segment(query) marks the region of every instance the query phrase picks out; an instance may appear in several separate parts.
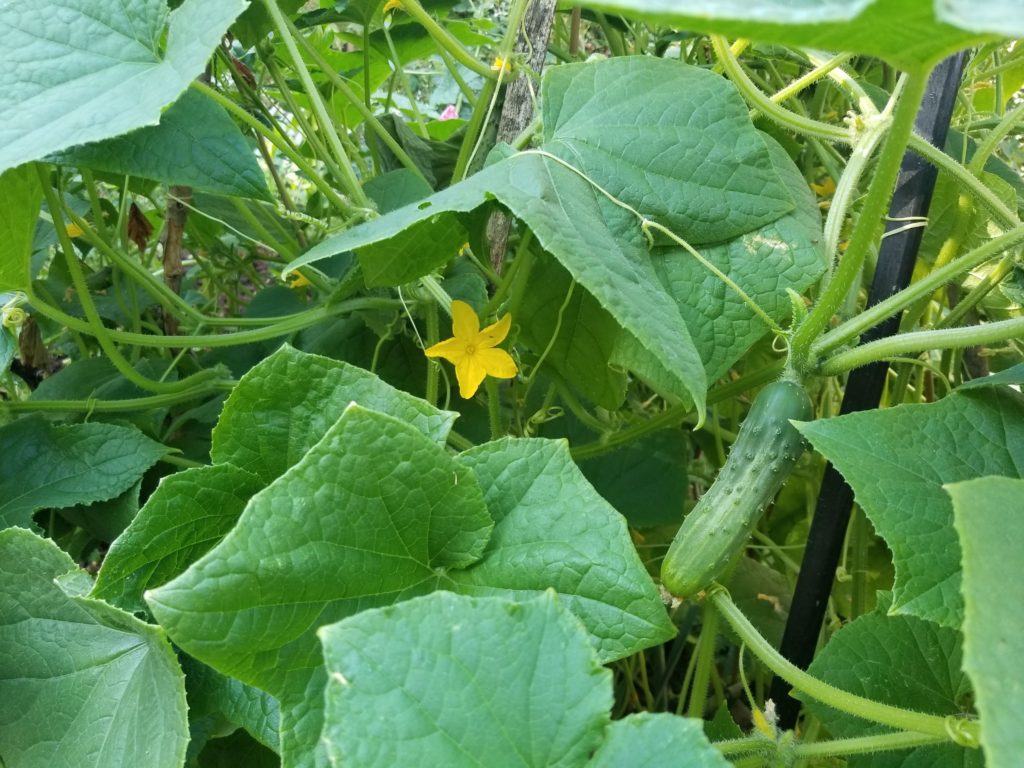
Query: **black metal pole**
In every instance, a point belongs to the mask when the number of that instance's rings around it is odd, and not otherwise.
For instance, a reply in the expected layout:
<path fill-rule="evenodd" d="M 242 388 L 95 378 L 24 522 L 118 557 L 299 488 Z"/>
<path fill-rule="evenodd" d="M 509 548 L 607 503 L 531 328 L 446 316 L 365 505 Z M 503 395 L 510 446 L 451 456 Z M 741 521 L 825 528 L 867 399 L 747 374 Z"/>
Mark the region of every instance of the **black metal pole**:
<path fill-rule="evenodd" d="M 826 468 L 780 650 L 785 657 L 801 668 L 806 668 L 814 656 L 828 598 L 831 592 L 853 501 L 853 491 L 830 462 Z M 917 133 L 934 145 L 943 148 L 967 56 L 962 52 L 941 62 L 933 72 L 915 123 Z M 869 307 L 887 298 L 909 285 L 922 235 L 922 227 L 910 227 L 883 239 L 868 301 Z M 904 156 L 890 208 L 888 232 L 904 226 L 906 217 L 927 216 L 937 174 L 936 169 L 921 158 L 909 152 Z M 840 411 L 844 414 L 877 407 L 888 368 L 888 363 L 879 362 L 856 369 L 849 376 Z M 801 704 L 791 697 L 788 684 L 776 676 L 771 689 L 771 697 L 776 703 L 780 726 L 793 728 Z M 898 314 L 866 332 L 860 339 L 864 342 L 893 335 L 897 331 L 900 319 Z"/>

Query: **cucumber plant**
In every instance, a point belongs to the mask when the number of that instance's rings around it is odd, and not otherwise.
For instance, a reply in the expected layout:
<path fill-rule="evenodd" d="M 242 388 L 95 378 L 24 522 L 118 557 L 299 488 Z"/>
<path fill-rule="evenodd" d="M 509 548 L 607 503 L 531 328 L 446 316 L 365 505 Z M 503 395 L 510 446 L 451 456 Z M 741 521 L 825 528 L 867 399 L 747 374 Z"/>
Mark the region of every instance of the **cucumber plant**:
<path fill-rule="evenodd" d="M 39 0 L 0 8 L 0 456 L 0 763 L 7 768 L 50 766 L 386 765 L 879 764 L 877 753 L 927 765 L 1015 765 L 1024 751 L 1018 724 L 1024 597 L 1011 574 L 1024 460 L 1021 178 L 1024 60 L 1011 3 L 885 1 L 805 4 L 704 2 L 699 16 L 649 0 L 599 0 L 574 7 L 545 2 L 387 2 Z M 857 496 L 818 654 L 805 671 L 777 651 L 825 459 L 846 477 Z M 933 147 L 913 132 L 931 70 L 945 55 L 969 51 L 946 146 Z M 897 231 L 923 233 L 913 282 L 883 302 L 864 306 L 880 243 Z M 894 182 L 908 150 L 941 172 L 928 217 L 885 221 Z M 835 417 L 849 371 L 871 363 L 889 366 L 882 410 Z M 781 728 L 766 688 L 772 674 L 800 693 L 804 717 L 795 731 Z M 899 314 L 900 333 L 866 343 L 863 334 Z"/>

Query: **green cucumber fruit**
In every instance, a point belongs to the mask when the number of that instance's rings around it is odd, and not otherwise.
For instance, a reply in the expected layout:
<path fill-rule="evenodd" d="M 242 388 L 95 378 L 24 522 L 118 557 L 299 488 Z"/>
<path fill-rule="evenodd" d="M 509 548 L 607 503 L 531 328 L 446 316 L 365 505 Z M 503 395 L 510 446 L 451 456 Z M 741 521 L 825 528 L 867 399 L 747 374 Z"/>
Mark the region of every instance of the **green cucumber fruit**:
<path fill-rule="evenodd" d="M 779 380 L 765 387 L 756 397 L 728 457 L 716 480 L 685 519 L 674 539 L 662 564 L 661 573 L 663 585 L 674 597 L 687 598 L 708 587 L 726 568 L 734 556 L 746 542 L 766 507 L 774 498 L 805 449 L 805 440 L 789 420 L 804 421 L 813 418 L 813 406 L 805 390 L 793 381 Z"/>

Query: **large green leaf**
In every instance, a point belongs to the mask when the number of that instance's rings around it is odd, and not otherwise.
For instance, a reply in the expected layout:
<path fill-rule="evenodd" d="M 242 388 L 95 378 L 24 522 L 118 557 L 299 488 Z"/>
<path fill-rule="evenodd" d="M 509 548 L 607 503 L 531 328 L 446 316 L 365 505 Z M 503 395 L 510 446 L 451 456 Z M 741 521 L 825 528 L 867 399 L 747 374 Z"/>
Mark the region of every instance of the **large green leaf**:
<path fill-rule="evenodd" d="M 816 281 L 825 269 L 826 260 L 821 248 L 821 219 L 815 198 L 797 168 L 777 142 L 765 135 L 765 142 L 778 173 L 798 203 L 793 211 L 771 223 L 724 243 L 713 244 L 700 249 L 701 254 L 736 283 L 759 307 L 783 326 L 787 325 L 793 309 L 787 290 L 801 293 Z M 713 381 L 726 373 L 732 364 L 769 330 L 737 293 L 680 247 L 657 249 L 653 262 L 661 283 L 674 299 L 704 364 L 708 380 Z"/>
<path fill-rule="evenodd" d="M 38 416 L 18 420 L 0 429 L 0 523 L 0 527 L 18 526 L 31 527 L 32 512 L 42 508 L 60 508 L 110 499 L 126 491 L 168 450 L 164 446 L 151 440 L 134 427 L 97 423 L 55 426 Z"/>
<path fill-rule="evenodd" d="M 187 0 L 169 15 L 165 0 L 124 0 L 115 4 L 89 0 L 40 0 L 30 3 L 5 3 L 0 6 L 0 111 L 5 117 L 0 129 L 0 171 L 75 145 L 113 137 L 159 121 L 160 110 L 175 99 L 201 71 L 234 18 L 247 6 L 245 0 L 227 0 L 215 3 Z"/>
<path fill-rule="evenodd" d="M 542 107 L 545 149 L 565 161 L 615 197 L 670 229 L 693 245 L 725 241 L 769 223 L 794 209 L 791 195 L 772 162 L 762 135 L 752 127 L 746 106 L 729 83 L 703 69 L 647 57 L 622 57 L 595 64 L 574 64 L 550 68 L 545 72 Z"/>
<path fill-rule="evenodd" d="M 958 631 L 910 616 L 888 616 L 874 612 L 858 618 L 836 633 L 807 669 L 812 675 L 851 693 L 911 710 L 944 716 L 962 714 L 970 703 L 970 683 L 961 669 L 961 639 Z M 850 766 L 877 768 L 982 768 L 981 750 L 964 748 L 948 743 L 851 759 Z M 807 705 L 837 739 L 890 732 L 888 728 L 831 709 L 809 699 Z"/>
<path fill-rule="evenodd" d="M 492 598 L 477 599 L 440 592 L 391 607 L 364 612 L 320 630 L 330 677 L 326 692 L 327 707 L 324 734 L 334 764 L 357 767 L 390 765 L 571 767 L 582 765 L 600 742 L 612 702 L 611 673 L 600 666 L 574 618 L 550 592 L 521 603 Z"/>
<path fill-rule="evenodd" d="M 256 474 L 269 483 L 298 461 L 328 430 L 352 401 L 365 407 L 389 413 L 408 422 L 436 441 L 445 440 L 455 417 L 455 413 L 438 410 L 424 401 L 392 387 L 367 371 L 340 361 L 305 353 L 285 344 L 245 374 L 230 395 L 212 437 L 211 456 L 215 463 L 230 463 Z"/>
<path fill-rule="evenodd" d="M 137 129 L 126 135 L 76 147 L 49 157 L 52 162 L 151 179 L 170 184 L 185 185 L 209 192 L 268 200 L 270 196 L 263 173 L 255 159 L 254 150 L 246 141 L 224 108 L 197 92 L 188 90 L 163 113 L 158 125 Z"/>
<path fill-rule="evenodd" d="M 185 470 L 165 478 L 120 537 L 114 542 L 106 556 L 91 595 L 130 611 L 144 610 L 143 593 L 148 588 L 162 584 L 184 571 L 186 567 L 211 548 L 234 526 L 249 498 L 265 485 L 257 476 L 228 463 Z"/>
<path fill-rule="evenodd" d="M 1002 26 L 970 24 L 961 29 L 946 22 L 962 23 L 964 16 L 950 11 L 954 3 L 928 0 L 801 0 L 760 0 L 753 2 L 738 0 L 700 0 L 682 5 L 674 0 L 588 0 L 587 6 L 699 32 L 713 32 L 734 37 L 746 37 L 793 46 L 849 51 L 883 58 L 902 68 L 932 64 L 952 52 L 998 38 L 981 32 L 996 32 L 1000 36 L 1014 35 L 1014 25 L 1005 23 L 1019 15 L 1019 3 L 1005 0 L 996 7 L 1015 6 L 1015 14 L 1008 14 Z M 978 4 L 964 0 L 955 4 L 972 15 L 977 13 Z M 943 11 L 939 16 L 933 5 Z"/>
<path fill-rule="evenodd" d="M 3 255 L 0 259 L 0 292 L 13 290 L 26 291 L 30 282 L 29 266 L 33 239 L 42 199 L 42 192 L 35 168 L 29 165 L 7 170 L 0 174 L 0 240 L 3 244 Z"/>
<path fill-rule="evenodd" d="M 183 762 L 188 736 L 183 675 L 164 632 L 102 602 L 65 593 L 57 581 L 65 577 L 77 580 L 80 573 L 70 558 L 50 542 L 20 528 L 0 531 L 0 753 L 7 768 L 143 766 L 155 768 L 179 768 Z"/>
<path fill-rule="evenodd" d="M 220 671 L 270 692 L 282 705 L 282 754 L 285 766 L 312 766 L 322 718 L 320 696 L 324 675 L 314 631 L 320 626 L 369 608 L 433 590 L 448 569 L 465 567 L 480 557 L 493 524 L 472 471 L 459 465 L 444 448 L 407 421 L 351 405 L 315 446 L 277 480 L 252 498 L 236 526 L 220 543 L 177 578 L 145 596 L 154 615 L 181 648 Z"/>
<path fill-rule="evenodd" d="M 508 438 L 479 446 L 458 456 L 460 463 L 471 468 L 483 490 L 495 528 L 480 561 L 466 569 L 448 572 L 453 590 L 475 595 L 506 595 L 520 600 L 550 588 L 557 589 L 563 602 L 583 621 L 603 662 L 620 658 L 669 639 L 675 632 L 653 582 L 636 553 L 624 519 L 596 493 L 571 460 L 565 441 Z"/>
<path fill-rule="evenodd" d="M 957 628 L 962 620 L 960 548 L 953 528 L 952 505 L 941 485 L 988 475 L 1019 477 L 1024 473 L 1024 397 L 1007 387 L 987 387 L 956 393 L 934 404 L 912 405 L 855 414 L 800 425 L 801 430 L 817 450 L 831 460 L 853 488 L 857 501 L 894 554 L 896 574 L 892 612 L 911 614 Z"/>
<path fill-rule="evenodd" d="M 620 768 L 633 765 L 648 768 L 672 768 L 683 765 L 689 768 L 727 768 L 731 764 L 709 743 L 700 720 L 678 717 L 664 712 L 656 713 L 641 712 L 611 723 L 601 746 L 587 765 L 591 768 Z"/>
<path fill-rule="evenodd" d="M 982 719 L 981 739 L 988 765 L 992 768 L 1015 765 L 1024 753 L 1024 733 L 1021 728 L 1020 714 L 1024 709 L 1024 693 L 1019 672 L 1021 659 L 1024 655 L 1024 583 L 1019 574 L 1020 546 L 1024 539 L 1024 480 L 998 477 L 986 477 L 945 486 L 953 501 L 954 521 L 959 537 L 963 560 L 963 594 L 965 604 L 963 666 L 974 685 L 977 707 Z"/>

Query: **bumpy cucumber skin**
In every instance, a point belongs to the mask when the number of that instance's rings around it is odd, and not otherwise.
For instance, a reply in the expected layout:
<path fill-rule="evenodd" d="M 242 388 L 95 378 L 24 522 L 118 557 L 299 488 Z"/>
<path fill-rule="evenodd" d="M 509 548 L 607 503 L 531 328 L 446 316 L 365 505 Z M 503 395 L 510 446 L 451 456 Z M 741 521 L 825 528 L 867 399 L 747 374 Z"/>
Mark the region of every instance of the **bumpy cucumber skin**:
<path fill-rule="evenodd" d="M 805 441 L 788 420 L 805 421 L 813 418 L 813 407 L 809 397 L 801 386 L 789 380 L 780 380 L 766 386 L 756 397 L 728 457 L 717 478 L 684 521 L 673 541 L 662 565 L 661 574 L 663 585 L 674 596 L 688 598 L 708 587 L 723 571 L 751 534 L 765 508 L 774 498 L 805 449 Z"/>

